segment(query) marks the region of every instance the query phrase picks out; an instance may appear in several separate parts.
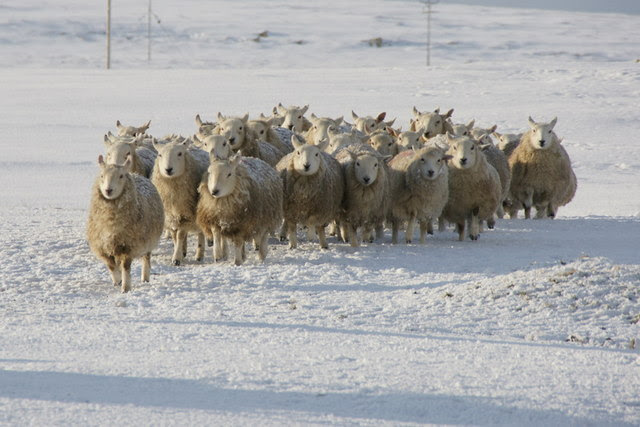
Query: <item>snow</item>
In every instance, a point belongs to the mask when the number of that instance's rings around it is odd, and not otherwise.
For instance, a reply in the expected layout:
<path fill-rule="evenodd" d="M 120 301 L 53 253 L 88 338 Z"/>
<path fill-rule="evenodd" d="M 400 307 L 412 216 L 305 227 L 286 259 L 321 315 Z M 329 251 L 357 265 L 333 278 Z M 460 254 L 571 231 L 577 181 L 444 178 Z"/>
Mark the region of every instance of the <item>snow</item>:
<path fill-rule="evenodd" d="M 8 0 L 0 8 L 0 239 L 0 425 L 198 424 L 251 425 L 314 424 L 363 425 L 459 424 L 492 425 L 640 425 L 640 164 L 636 136 L 640 119 L 640 77 L 636 42 L 640 37 L 640 16 L 438 4 L 434 15 L 432 67 L 424 67 L 425 18 L 418 2 L 384 0 L 316 3 L 246 1 L 214 3 L 153 1 L 157 16 L 151 64 L 146 64 L 146 2 L 114 2 L 113 70 L 104 70 L 104 5 L 74 0 L 21 2 Z M 153 135 L 194 133 L 196 113 L 209 120 L 219 112 L 230 115 L 269 113 L 276 103 L 305 105 L 318 116 L 376 115 L 383 111 L 406 129 L 414 104 L 420 110 L 455 108 L 454 121 L 515 132 L 525 129 L 528 114 L 540 122 L 558 116 L 556 129 L 572 159 L 578 179 L 577 197 L 552 220 L 501 220 L 475 242 L 459 242 L 452 231 L 429 236 L 427 244 L 391 245 L 388 230 L 384 242 L 355 249 L 329 238 L 330 250 L 320 251 L 314 241 L 293 250 L 274 240 L 264 265 L 252 251 L 245 265 L 212 264 L 210 248 L 203 264 L 193 261 L 194 240 L 184 266 L 171 266 L 171 242 L 163 240 L 152 258 L 151 284 L 140 284 L 140 262 L 133 263 L 133 292 L 124 295 L 111 285 L 106 268 L 91 254 L 84 235 L 90 194 L 104 135 L 118 120 L 137 126 L 150 120 Z M 362 41 L 381 36 L 389 44 L 377 49 Z M 251 39 L 266 29 L 270 34 L 257 43 Z"/>

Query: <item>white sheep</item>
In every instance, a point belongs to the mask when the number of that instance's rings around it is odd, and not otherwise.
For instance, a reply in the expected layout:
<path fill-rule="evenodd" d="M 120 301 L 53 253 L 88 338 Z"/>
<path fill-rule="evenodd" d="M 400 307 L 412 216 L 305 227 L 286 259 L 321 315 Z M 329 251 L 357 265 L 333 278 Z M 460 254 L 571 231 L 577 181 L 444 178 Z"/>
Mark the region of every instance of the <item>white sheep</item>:
<path fill-rule="evenodd" d="M 455 109 L 450 109 L 446 114 L 440 114 L 440 108 L 435 109 L 433 112 L 420 112 L 414 105 L 413 110 L 414 117 L 411 121 L 410 126 L 410 131 L 415 131 L 422 129 L 425 138 L 428 139 L 440 134 L 445 134 L 447 131 L 452 132 L 453 130 L 449 121 Z"/>
<path fill-rule="evenodd" d="M 342 229 L 342 236 L 344 241 L 349 241 L 351 245 L 355 247 L 359 246 L 358 229 L 362 228 L 363 240 L 371 236 L 374 229 L 381 227 L 387 215 L 389 204 L 389 184 L 387 168 L 384 162 L 391 156 L 382 156 L 367 144 L 360 143 L 350 146 L 339 151 L 335 157 L 342 166 L 345 182 L 343 204 L 339 222 Z"/>
<path fill-rule="evenodd" d="M 218 122 L 216 127 L 214 128 L 213 133 L 224 136 L 231 145 L 231 148 L 235 151 L 244 143 L 246 136 L 246 128 L 248 120 L 248 113 L 241 117 L 226 117 L 219 113 L 217 114 Z"/>
<path fill-rule="evenodd" d="M 199 133 L 205 136 L 213 134 L 217 124 L 216 122 L 207 121 L 203 121 L 198 113 L 195 118 L 195 122 L 198 129 L 198 133 Z"/>
<path fill-rule="evenodd" d="M 323 140 L 329 138 L 328 131 L 339 131 L 339 127 L 343 120 L 343 116 L 336 119 L 325 117 L 317 117 L 312 112 L 310 119 L 312 126 L 306 133 L 304 136 L 305 140 L 313 144 L 317 145 Z"/>
<path fill-rule="evenodd" d="M 520 143 L 515 149 L 509 159 L 512 177 L 510 192 L 513 204 L 510 217 L 515 218 L 520 207 L 524 208 L 526 218 L 530 218 L 530 211 L 532 206 L 536 208 L 536 217 L 541 218 L 546 215 L 551 218 L 555 217 L 558 208 L 570 202 L 575 194 L 577 186 L 577 180 L 572 168 L 570 158 L 553 130 L 557 122 L 557 117 L 548 123 L 537 123 L 529 116 L 529 123 L 530 129 L 524 134 Z"/>
<path fill-rule="evenodd" d="M 212 159 L 207 172 L 203 177 L 199 189 L 200 197 L 197 208 L 197 223 L 206 234 L 214 238 L 214 261 L 224 258 L 224 238 L 233 241 L 235 248 L 235 264 L 240 265 L 246 260 L 245 243 L 249 239 L 258 242 L 259 258 L 263 262 L 268 252 L 268 234 L 281 223 L 283 215 L 283 186 L 281 178 L 275 170 L 260 159 L 235 155 L 227 160 Z"/>
<path fill-rule="evenodd" d="M 197 147 L 210 154 L 210 157 L 217 159 L 229 159 L 233 153 L 230 145 L 225 137 L 221 135 L 211 135 L 205 136 L 201 134 L 198 134 L 193 136 L 194 145 Z"/>
<path fill-rule="evenodd" d="M 524 133 L 503 133 L 493 132 L 492 135 L 496 137 L 498 141 L 497 146 L 507 157 L 510 157 L 515 148 L 519 145 L 521 139 Z"/>
<path fill-rule="evenodd" d="M 288 235 L 291 248 L 297 248 L 297 225 L 302 224 L 315 229 L 319 239 L 321 248 L 328 248 L 325 233 L 325 226 L 338 219 L 344 192 L 344 180 L 341 165 L 332 157 L 323 151 L 326 140 L 319 145 L 306 144 L 295 135 L 291 137 L 295 150 L 281 159 L 276 168 L 283 180 L 284 190 L 284 215 L 285 223 L 282 230 Z"/>
<path fill-rule="evenodd" d="M 370 134 L 368 142 L 377 152 L 385 156 L 395 156 L 399 151 L 398 147 L 394 139 L 387 130 L 378 130 Z"/>
<path fill-rule="evenodd" d="M 502 192 L 501 193 L 501 199 L 496 212 L 498 218 L 504 218 L 504 211 L 503 204 L 505 203 L 509 204 L 508 199 L 511 181 L 511 174 L 507 156 L 498 148 L 494 144 L 489 134 L 481 134 L 477 139 L 482 152 L 485 156 L 490 165 L 494 167 L 499 174 Z M 490 229 L 495 227 L 495 221 L 493 218 L 487 221 L 487 224 Z"/>
<path fill-rule="evenodd" d="M 370 134 L 378 130 L 387 130 L 387 127 L 391 127 L 395 121 L 394 119 L 385 123 L 384 119 L 386 116 L 386 112 L 382 112 L 375 117 L 369 116 L 360 117 L 352 110 L 352 117 L 354 121 L 354 126 L 357 130 L 366 134 Z"/>
<path fill-rule="evenodd" d="M 474 126 L 475 122 L 475 120 L 471 120 L 469 123 L 465 124 L 454 124 L 450 122 L 449 121 L 452 131 L 451 133 L 455 136 L 471 136 L 471 132 Z"/>
<path fill-rule="evenodd" d="M 131 158 L 132 168 L 132 172 L 139 174 L 147 178 L 151 176 L 157 153 L 155 150 L 150 149 L 143 145 L 144 135 L 139 133 L 137 137 L 129 137 L 125 136 L 121 137 L 111 138 L 106 134 L 104 138 L 104 143 L 106 147 L 106 162 L 110 164 L 124 164 L 127 158 Z"/>
<path fill-rule="evenodd" d="M 420 242 L 425 243 L 425 234 L 432 231 L 431 222 L 440 216 L 447 202 L 449 193 L 447 160 L 451 157 L 445 154 L 444 150 L 432 145 L 416 150 L 404 151 L 396 156 L 389 162 L 389 166 L 391 206 L 389 216 L 392 227 L 392 243 L 397 244 L 400 225 L 405 222 L 407 223 L 405 237 L 406 243 L 412 243 L 414 228 L 417 220 L 420 224 Z"/>
<path fill-rule="evenodd" d="M 278 114 L 284 117 L 281 127 L 300 133 L 308 131 L 312 126 L 311 122 L 303 116 L 308 110 L 308 105 L 302 106 L 304 107 L 294 106 L 284 107 L 280 102 L 276 108 Z"/>
<path fill-rule="evenodd" d="M 130 126 L 126 126 L 122 125 L 118 119 L 116 125 L 118 136 L 135 136 L 139 134 L 145 134 L 150 126 L 150 120 L 146 123 L 139 127 Z"/>
<path fill-rule="evenodd" d="M 460 241 L 464 240 L 465 228 L 465 222 L 468 227 L 471 240 L 478 240 L 481 222 L 492 218 L 501 199 L 501 187 L 499 175 L 495 168 L 489 164 L 486 158 L 481 152 L 477 142 L 467 137 L 454 137 L 448 134 L 447 138 L 449 146 L 448 154 L 452 156 L 449 166 L 449 199 L 443 211 L 443 218 L 456 226 Z"/>
<path fill-rule="evenodd" d="M 401 152 L 409 150 L 418 150 L 424 146 L 423 130 L 419 129 L 418 131 L 407 131 L 403 132 L 399 131 L 392 131 L 392 134 L 395 138 L 395 142 L 397 146 L 398 152 Z"/>
<path fill-rule="evenodd" d="M 150 278 L 151 252 L 157 245 L 163 230 L 164 218 L 162 201 L 156 189 L 148 179 L 136 174 L 130 173 L 131 159 L 127 159 L 123 165 L 106 164 L 102 156 L 99 156 L 100 173 L 93 186 L 87 226 L 87 237 L 90 248 L 108 267 L 114 286 L 121 285 L 122 292 L 128 292 L 131 288 L 131 264 L 134 259 L 143 257 L 142 281 L 148 282 Z"/>
<path fill-rule="evenodd" d="M 281 152 L 285 154 L 294 150 L 290 143 L 291 131 L 287 130 L 285 136 L 281 138 L 281 134 L 274 126 L 274 119 L 260 119 L 258 120 L 249 120 L 247 123 L 247 137 L 256 140 L 261 140 L 269 143 L 276 147 Z M 286 129 L 280 128 L 284 131 Z"/>
<path fill-rule="evenodd" d="M 355 130 L 347 132 L 343 132 L 337 129 L 329 128 L 327 132 L 328 138 L 328 144 L 326 145 L 325 152 L 333 155 L 342 149 L 355 144 L 359 144 L 367 141 L 369 137 Z M 319 141 L 317 145 L 323 141 Z"/>
<path fill-rule="evenodd" d="M 261 120 L 270 120 L 273 127 L 281 127 L 284 121 L 284 116 L 279 115 L 278 112 L 277 107 L 273 107 L 272 114 L 271 116 L 267 116 L 262 113 L 260 113 L 259 118 Z"/>
<path fill-rule="evenodd" d="M 187 236 L 189 232 L 198 232 L 198 247 L 196 253 L 196 260 L 202 261 L 204 253 L 204 236 L 195 221 L 198 198 L 197 190 L 203 175 L 209 165 L 209 154 L 201 150 L 191 148 L 189 142 L 186 140 L 182 142 L 155 143 L 158 154 L 152 175 L 152 181 L 158 190 L 161 197 L 165 212 L 165 227 L 171 232 L 174 244 L 172 259 L 173 265 L 180 265 L 186 254 Z"/>

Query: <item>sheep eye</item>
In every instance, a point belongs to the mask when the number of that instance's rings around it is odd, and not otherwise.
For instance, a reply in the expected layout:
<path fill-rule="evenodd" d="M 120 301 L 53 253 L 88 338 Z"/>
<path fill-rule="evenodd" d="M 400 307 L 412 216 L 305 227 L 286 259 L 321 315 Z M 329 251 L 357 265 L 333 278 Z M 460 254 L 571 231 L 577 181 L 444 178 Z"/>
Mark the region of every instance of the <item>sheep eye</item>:
<path fill-rule="evenodd" d="M 471 150 L 474 150 L 475 148 L 475 146 L 471 146 Z"/>
<path fill-rule="evenodd" d="M 158 157 L 162 157 L 162 154 L 158 154 Z"/>
<path fill-rule="evenodd" d="M 356 162 L 356 166 L 360 166 L 360 163 L 358 162 Z"/>
<path fill-rule="evenodd" d="M 438 120 L 437 119 L 436 124 L 440 124 L 440 120 Z"/>
<path fill-rule="evenodd" d="M 123 179 L 123 176 L 125 175 L 121 174 L 120 177 L 120 179 Z"/>
<path fill-rule="evenodd" d="M 264 130 L 261 130 L 260 133 L 261 135 L 264 134 Z"/>
<path fill-rule="evenodd" d="M 548 133 L 551 134 L 552 132 L 553 131 L 549 130 Z"/>
<path fill-rule="evenodd" d="M 300 119 L 303 117 L 300 115 L 296 118 Z"/>
<path fill-rule="evenodd" d="M 231 177 L 232 175 L 230 172 L 227 177 Z"/>
<path fill-rule="evenodd" d="M 440 163 L 441 161 L 441 159 L 439 159 L 438 158 L 437 163 Z"/>
<path fill-rule="evenodd" d="M 180 152 L 179 154 L 178 152 L 178 157 L 182 156 L 182 152 Z"/>
<path fill-rule="evenodd" d="M 297 151 L 297 155 L 300 155 L 301 154 L 300 151 Z"/>
<path fill-rule="evenodd" d="M 242 127 L 239 127 L 239 130 L 242 130 Z"/>
<path fill-rule="evenodd" d="M 423 158 L 421 158 L 421 162 L 423 162 L 424 164 L 425 160 L 424 158 Z"/>
<path fill-rule="evenodd" d="M 378 167 L 378 163 L 375 163 L 374 166 L 375 167 L 377 168 Z"/>
<path fill-rule="evenodd" d="M 224 147 L 228 144 L 226 142 L 223 142 L 222 146 Z"/>
<path fill-rule="evenodd" d="M 318 157 L 319 155 L 319 153 L 315 153 L 315 156 Z"/>
<path fill-rule="evenodd" d="M 393 144 L 394 143 L 389 143 L 388 145 L 390 148 Z"/>
<path fill-rule="evenodd" d="M 126 157 L 129 157 L 130 156 L 130 152 L 129 151 L 126 155 Z"/>

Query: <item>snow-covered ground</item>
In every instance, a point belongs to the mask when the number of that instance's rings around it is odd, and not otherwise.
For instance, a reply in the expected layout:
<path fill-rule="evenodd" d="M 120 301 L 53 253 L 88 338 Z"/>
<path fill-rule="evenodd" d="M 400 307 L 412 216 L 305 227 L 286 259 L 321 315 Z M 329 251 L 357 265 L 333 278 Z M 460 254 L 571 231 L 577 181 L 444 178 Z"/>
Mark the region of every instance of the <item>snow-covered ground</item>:
<path fill-rule="evenodd" d="M 155 23 L 151 65 L 146 62 L 146 2 L 114 2 L 113 70 L 104 71 L 104 5 L 74 0 L 21 2 L 10 0 L 0 6 L 0 256 L 0 425 L 192 424 L 237 425 L 325 424 L 640 425 L 640 150 L 637 143 L 640 119 L 639 15 L 547 11 L 437 4 L 433 24 L 433 67 L 425 68 L 425 17 L 418 2 L 392 1 L 316 2 L 152 2 L 161 24 Z M 171 244 L 164 240 L 154 255 L 151 284 L 139 284 L 140 264 L 134 263 L 134 290 L 124 296 L 109 284 L 107 269 L 90 254 L 84 235 L 90 189 L 104 132 L 114 129 L 116 118 L 133 125 L 152 119 L 152 134 L 194 133 L 196 112 L 211 120 L 218 111 L 229 114 L 269 112 L 276 103 L 308 105 L 318 115 L 376 114 L 384 110 L 406 128 L 414 104 L 420 109 L 455 108 L 454 119 L 513 131 L 525 128 L 528 114 L 541 121 L 559 117 L 556 129 L 571 156 L 579 182 L 577 197 L 552 221 L 502 220 L 476 242 L 458 242 L 453 231 L 434 235 L 426 245 L 390 245 L 388 233 L 384 242 L 353 249 L 331 238 L 328 252 L 306 243 L 293 252 L 275 240 L 265 265 L 252 256 L 243 267 L 205 262 L 170 266 Z M 375 48 L 362 41 L 381 36 L 386 46 Z M 252 41 L 264 29 L 270 36 Z"/>

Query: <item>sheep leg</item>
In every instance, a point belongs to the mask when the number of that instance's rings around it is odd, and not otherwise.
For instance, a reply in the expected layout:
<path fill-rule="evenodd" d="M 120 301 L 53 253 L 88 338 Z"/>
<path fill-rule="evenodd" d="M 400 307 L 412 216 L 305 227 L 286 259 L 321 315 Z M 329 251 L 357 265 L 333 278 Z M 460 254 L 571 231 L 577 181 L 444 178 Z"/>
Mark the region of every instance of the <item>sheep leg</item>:
<path fill-rule="evenodd" d="M 469 220 L 470 224 L 469 225 L 469 236 L 472 241 L 478 240 L 481 226 L 479 216 L 478 218 L 479 212 L 479 208 L 477 207 L 473 209 L 471 216 Z"/>
<path fill-rule="evenodd" d="M 113 286 L 120 286 L 122 278 L 121 277 L 121 272 L 119 268 L 116 264 L 116 261 L 114 257 L 102 257 L 103 261 L 107 266 L 109 270 L 112 280 Z"/>
<path fill-rule="evenodd" d="M 315 239 L 317 233 L 313 227 L 307 226 L 307 230 L 306 233 L 307 237 L 307 241 L 311 242 L 311 241 Z"/>
<path fill-rule="evenodd" d="M 494 215 L 493 214 L 491 218 L 487 220 L 487 225 L 488 229 L 493 229 L 495 228 L 496 220 Z"/>
<path fill-rule="evenodd" d="M 376 237 L 378 240 L 382 240 L 384 237 L 384 227 L 382 223 L 376 226 Z M 370 240 L 371 243 L 373 243 L 373 240 Z"/>
<path fill-rule="evenodd" d="M 443 232 L 446 231 L 446 225 L 444 217 L 440 216 L 438 219 L 438 230 L 439 232 Z"/>
<path fill-rule="evenodd" d="M 496 209 L 496 214 L 499 219 L 503 219 L 505 214 L 504 208 L 503 206 L 504 202 L 501 202 L 498 206 L 497 211 Z"/>
<path fill-rule="evenodd" d="M 120 266 L 122 277 L 122 282 L 121 291 L 124 293 L 131 291 L 131 267 L 132 259 L 128 257 L 123 257 L 120 261 Z"/>
<path fill-rule="evenodd" d="M 554 219 L 556 215 L 557 211 L 557 207 L 553 205 L 550 203 L 547 208 L 547 216 L 552 219 Z"/>
<path fill-rule="evenodd" d="M 259 257 L 260 261 L 264 262 L 268 252 L 268 233 L 264 232 L 260 239 L 259 246 Z"/>
<path fill-rule="evenodd" d="M 285 221 L 284 220 L 281 229 L 279 238 L 281 242 L 283 242 L 287 240 L 288 227 L 288 223 Z"/>
<path fill-rule="evenodd" d="M 465 222 L 464 221 L 456 223 L 456 230 L 458 233 L 459 238 L 457 239 L 460 241 L 464 241 L 465 235 L 464 237 L 465 227 Z"/>
<path fill-rule="evenodd" d="M 244 255 L 243 257 L 244 247 L 244 240 L 240 238 L 236 237 L 234 240 L 235 252 L 235 265 L 238 266 L 242 265 L 244 261 Z"/>
<path fill-rule="evenodd" d="M 326 239 L 325 231 L 325 227 L 322 225 L 318 226 L 316 226 L 315 230 L 317 234 L 319 239 L 320 247 L 323 249 L 328 249 L 328 245 Z"/>
<path fill-rule="evenodd" d="M 427 241 L 426 240 L 425 238 L 427 233 L 432 234 L 433 234 L 433 231 L 432 224 L 431 220 L 422 220 L 419 222 L 420 230 L 420 243 L 423 244 Z M 429 233 L 429 228 L 431 228 L 431 233 Z"/>
<path fill-rule="evenodd" d="M 180 265 L 185 256 L 184 249 L 186 246 L 186 242 L 187 232 L 184 230 L 178 230 L 176 234 L 176 239 L 174 243 L 174 252 L 172 257 L 172 261 L 173 265 L 178 266 Z"/>
<path fill-rule="evenodd" d="M 523 202 L 525 214 L 525 219 L 530 219 L 531 217 L 531 210 L 533 203 L 533 190 L 529 189 L 525 192 L 526 197 L 524 201 Z"/>
<path fill-rule="evenodd" d="M 375 240 L 375 236 L 374 231 L 371 225 L 366 225 L 363 229 L 363 241 L 365 240 L 369 243 L 373 243 Z"/>
<path fill-rule="evenodd" d="M 149 252 L 142 257 L 142 272 L 141 281 L 144 282 L 148 282 L 150 281 L 151 259 L 151 252 Z"/>
<path fill-rule="evenodd" d="M 213 250 L 213 256 L 214 262 L 218 262 L 223 260 L 227 255 L 226 239 L 223 238 L 219 230 L 212 227 L 212 231 L 214 243 Z"/>
<path fill-rule="evenodd" d="M 351 235 L 350 234 L 350 227 L 348 223 L 346 222 L 341 222 L 339 226 L 339 237 L 342 242 L 346 243 L 350 242 Z"/>
<path fill-rule="evenodd" d="M 398 242 L 399 222 L 397 219 L 393 219 L 391 220 L 392 224 L 392 244 L 397 244 Z"/>
<path fill-rule="evenodd" d="M 543 219 L 547 211 L 547 207 L 543 205 L 537 205 L 536 208 L 536 213 L 535 218 L 537 219 Z"/>
<path fill-rule="evenodd" d="M 426 223 L 426 233 L 430 235 L 434 235 L 434 229 L 433 224 L 431 218 L 427 219 L 423 221 Z"/>
<path fill-rule="evenodd" d="M 204 257 L 205 239 L 204 233 L 200 232 L 198 235 L 198 244 L 196 254 L 196 260 L 200 262 L 202 261 Z"/>
<path fill-rule="evenodd" d="M 188 237 L 188 233 L 186 232 L 185 231 L 184 236 L 182 242 L 182 253 L 184 259 L 187 255 L 187 249 Z"/>
<path fill-rule="evenodd" d="M 349 234 L 349 240 L 352 247 L 357 247 L 360 245 L 359 244 L 356 227 L 352 224 L 351 223 L 347 223 L 348 230 Z"/>
<path fill-rule="evenodd" d="M 405 240 L 407 244 L 408 244 L 412 243 L 412 239 L 414 234 L 414 229 L 416 220 L 415 216 L 412 215 L 409 219 L 407 223 L 407 227 L 405 233 Z"/>
<path fill-rule="evenodd" d="M 297 224 L 295 223 L 287 223 L 287 232 L 290 244 L 289 246 L 291 250 L 297 248 Z"/>

